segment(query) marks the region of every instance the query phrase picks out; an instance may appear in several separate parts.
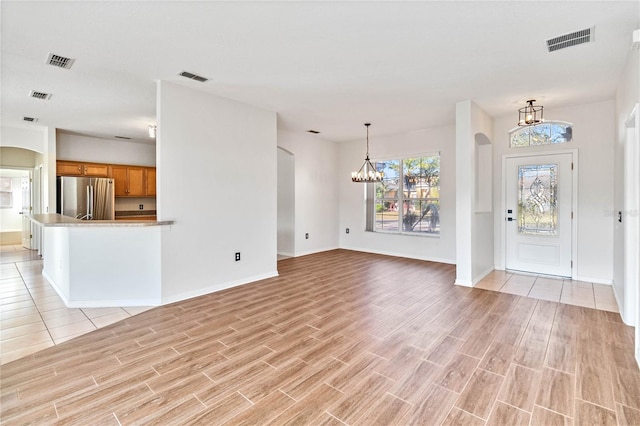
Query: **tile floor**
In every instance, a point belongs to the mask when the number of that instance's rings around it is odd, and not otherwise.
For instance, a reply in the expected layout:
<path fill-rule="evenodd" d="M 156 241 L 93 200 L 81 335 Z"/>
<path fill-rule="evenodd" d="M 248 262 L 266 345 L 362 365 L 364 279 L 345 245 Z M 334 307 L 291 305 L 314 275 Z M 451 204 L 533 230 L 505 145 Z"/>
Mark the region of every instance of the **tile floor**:
<path fill-rule="evenodd" d="M 0 364 L 6 363 L 111 324 L 149 309 L 149 307 L 97 308 L 70 309 L 66 307 L 55 291 L 42 275 L 42 261 L 36 252 L 27 250 L 19 246 L 0 246 Z M 545 300 L 609 311 L 619 312 L 610 286 L 530 275 L 515 274 L 507 271 L 494 271 L 478 284 L 477 288 L 485 289 Z"/>
<path fill-rule="evenodd" d="M 485 289 L 550 301 L 614 312 L 619 312 L 613 292 L 612 286 L 542 276 L 517 274 L 507 271 L 494 271 L 477 284 L 476 288 Z"/>
<path fill-rule="evenodd" d="M 19 246 L 0 246 L 0 364 L 6 363 L 108 325 L 151 308 L 148 307 L 98 308 L 69 309 L 42 275 L 42 261 L 36 252 L 27 250 Z"/>

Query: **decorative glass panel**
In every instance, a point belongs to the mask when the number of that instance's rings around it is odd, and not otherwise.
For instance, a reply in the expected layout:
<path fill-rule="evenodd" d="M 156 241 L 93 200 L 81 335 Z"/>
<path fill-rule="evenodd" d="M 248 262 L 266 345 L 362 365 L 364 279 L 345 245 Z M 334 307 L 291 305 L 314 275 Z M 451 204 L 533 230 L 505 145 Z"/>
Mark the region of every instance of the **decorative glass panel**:
<path fill-rule="evenodd" d="M 563 143 L 572 141 L 572 125 L 569 123 L 551 121 L 533 126 L 521 127 L 515 129 L 510 132 L 510 147 L 521 147 L 543 145 Z"/>
<path fill-rule="evenodd" d="M 518 209 L 518 230 L 519 234 L 538 235 L 557 235 L 557 187 L 558 165 L 553 163 L 546 165 L 529 165 L 519 166 L 518 172 L 519 186 Z"/>

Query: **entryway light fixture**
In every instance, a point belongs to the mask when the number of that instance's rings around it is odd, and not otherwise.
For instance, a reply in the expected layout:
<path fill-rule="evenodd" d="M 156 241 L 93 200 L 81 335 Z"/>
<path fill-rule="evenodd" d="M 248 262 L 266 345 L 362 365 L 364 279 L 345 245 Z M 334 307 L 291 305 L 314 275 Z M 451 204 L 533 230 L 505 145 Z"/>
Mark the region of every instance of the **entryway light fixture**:
<path fill-rule="evenodd" d="M 352 172 L 352 182 L 364 183 L 381 182 L 382 180 L 382 173 L 377 171 L 371 162 L 369 156 L 369 129 L 370 123 L 365 123 L 367 131 L 366 136 L 366 157 L 362 166 L 357 172 Z"/>
<path fill-rule="evenodd" d="M 156 134 L 157 126 L 153 124 L 149 124 L 148 129 L 150 139 L 151 138 L 155 138 L 156 136 Z"/>
<path fill-rule="evenodd" d="M 532 99 L 527 101 L 527 106 L 519 109 L 519 117 L 518 126 L 529 126 L 538 124 L 544 121 L 543 116 L 543 106 L 534 106 L 533 103 L 537 100 Z"/>

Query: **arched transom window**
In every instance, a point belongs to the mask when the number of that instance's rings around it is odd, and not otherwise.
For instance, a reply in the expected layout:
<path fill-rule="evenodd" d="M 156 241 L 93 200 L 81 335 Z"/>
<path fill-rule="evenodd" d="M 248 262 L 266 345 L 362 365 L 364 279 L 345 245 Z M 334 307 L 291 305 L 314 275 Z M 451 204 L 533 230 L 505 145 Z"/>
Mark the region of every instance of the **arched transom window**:
<path fill-rule="evenodd" d="M 557 121 L 548 121 L 534 126 L 518 127 L 513 129 L 509 132 L 510 138 L 510 147 L 522 147 L 542 145 L 556 144 L 568 142 L 572 140 L 572 123 Z"/>

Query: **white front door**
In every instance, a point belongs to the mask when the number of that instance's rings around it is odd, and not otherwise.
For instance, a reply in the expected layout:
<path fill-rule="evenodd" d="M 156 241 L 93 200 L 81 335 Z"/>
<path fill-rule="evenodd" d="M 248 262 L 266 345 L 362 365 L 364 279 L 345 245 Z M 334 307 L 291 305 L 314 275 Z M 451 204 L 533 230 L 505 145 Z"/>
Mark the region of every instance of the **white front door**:
<path fill-rule="evenodd" d="M 29 175 L 21 177 L 22 201 L 22 206 L 21 210 L 22 218 L 22 245 L 24 248 L 31 249 L 31 220 L 28 218 L 31 213 L 31 180 Z"/>
<path fill-rule="evenodd" d="M 506 211 L 506 250 L 505 267 L 511 270 L 567 277 L 572 276 L 572 246 L 573 166 L 571 153 L 554 154 L 507 158 L 505 171 L 506 197 L 505 201 Z"/>

